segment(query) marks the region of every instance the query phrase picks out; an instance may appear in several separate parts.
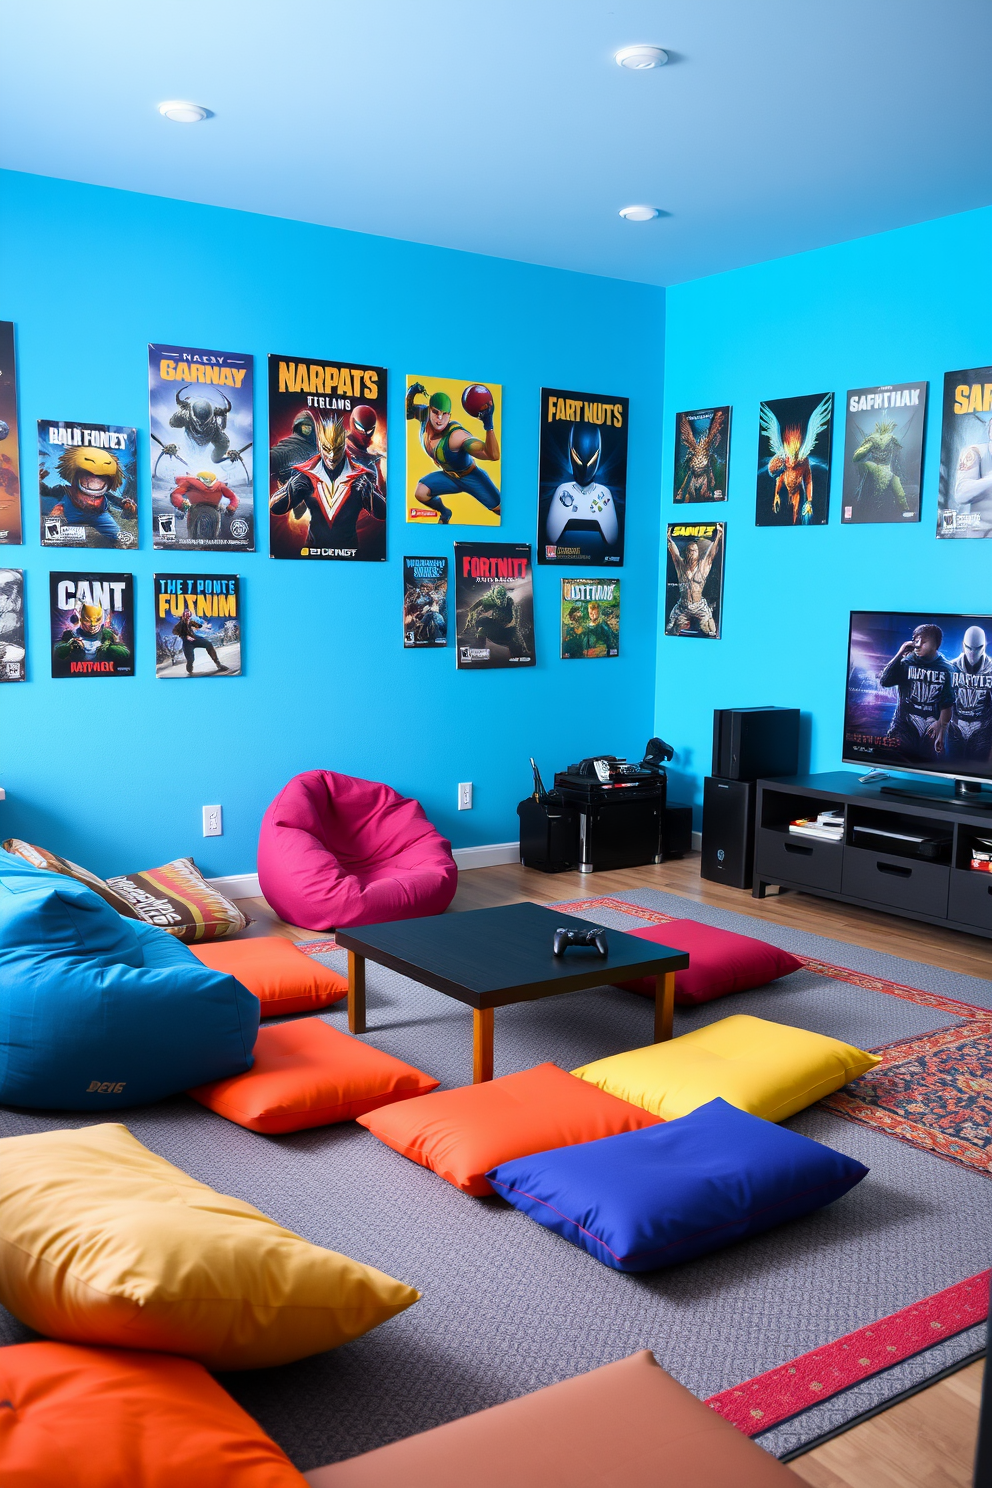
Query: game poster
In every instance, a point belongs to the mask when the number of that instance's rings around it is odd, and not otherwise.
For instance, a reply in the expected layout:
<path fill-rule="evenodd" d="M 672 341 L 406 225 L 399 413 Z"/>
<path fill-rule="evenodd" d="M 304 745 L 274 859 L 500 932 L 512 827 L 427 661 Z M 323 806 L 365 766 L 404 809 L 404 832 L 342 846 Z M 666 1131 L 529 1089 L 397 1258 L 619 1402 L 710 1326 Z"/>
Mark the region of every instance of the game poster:
<path fill-rule="evenodd" d="M 20 468 L 15 359 L 14 326 L 11 322 L 0 321 L 0 544 L 19 544 L 22 540 L 20 492 Z"/>
<path fill-rule="evenodd" d="M 959 539 L 992 537 L 992 366 L 945 373 L 944 381 L 937 526 L 937 537 Z"/>
<path fill-rule="evenodd" d="M 104 548 L 126 549 L 138 546 L 136 429 L 118 426 L 53 420 L 38 420 L 41 545 L 49 547 Z"/>
<path fill-rule="evenodd" d="M 0 682 L 16 682 L 26 680 L 26 652 L 24 598 L 24 575 L 21 569 L 0 569 Z"/>
<path fill-rule="evenodd" d="M 853 389 L 847 393 L 842 509 L 843 524 L 912 522 L 919 521 L 923 450 L 927 395 L 927 382 Z"/>
<path fill-rule="evenodd" d="M 386 560 L 387 374 L 384 368 L 270 354 L 268 359 L 270 466 L 270 555 L 275 558 L 382 562 Z"/>
<path fill-rule="evenodd" d="M 403 605 L 404 648 L 443 647 L 447 645 L 447 611 L 448 557 L 424 556 L 406 556 L 403 561 L 404 598 Z"/>
<path fill-rule="evenodd" d="M 242 622 L 238 576 L 210 574 L 156 574 L 154 579 L 155 607 L 156 676 L 164 679 L 200 677 L 233 677 L 241 674 Z"/>
<path fill-rule="evenodd" d="M 407 375 L 406 383 L 406 522 L 424 525 L 500 525 L 502 387 L 498 384 Z"/>
<path fill-rule="evenodd" d="M 50 574 L 50 604 L 53 677 L 132 676 L 134 668 L 133 575 L 122 573 L 54 572 Z"/>
<path fill-rule="evenodd" d="M 455 542 L 456 644 L 458 669 L 472 670 L 532 666 L 535 662 L 533 603 L 533 570 L 530 544 Z"/>
<path fill-rule="evenodd" d="M 852 612 L 851 617 L 843 751 L 843 761 L 864 765 L 925 768 L 943 774 L 989 778 L 992 770 L 992 616 L 925 612 L 897 613 Z"/>
<path fill-rule="evenodd" d="M 823 525 L 828 521 L 833 394 L 828 393 L 761 402 L 756 507 L 756 526 L 792 526 Z"/>
<path fill-rule="evenodd" d="M 619 652 L 620 602 L 620 581 L 609 579 L 561 579 L 561 659 L 588 659 L 617 656 Z"/>
<path fill-rule="evenodd" d="M 717 639 L 721 636 L 726 523 L 669 523 L 667 531 L 666 606 L 665 634 L 669 636 Z"/>
<path fill-rule="evenodd" d="M 674 501 L 679 502 L 723 501 L 727 499 L 730 429 L 732 408 L 727 405 L 677 413 L 674 479 Z"/>
<path fill-rule="evenodd" d="M 567 564 L 623 565 L 624 543 L 629 399 L 545 388 L 541 392 L 538 545 L 538 563 Z"/>
<path fill-rule="evenodd" d="M 253 377 L 251 356 L 152 343 L 149 347 L 149 394 L 153 548 L 162 551 L 252 552 L 255 548 L 253 468 Z"/>

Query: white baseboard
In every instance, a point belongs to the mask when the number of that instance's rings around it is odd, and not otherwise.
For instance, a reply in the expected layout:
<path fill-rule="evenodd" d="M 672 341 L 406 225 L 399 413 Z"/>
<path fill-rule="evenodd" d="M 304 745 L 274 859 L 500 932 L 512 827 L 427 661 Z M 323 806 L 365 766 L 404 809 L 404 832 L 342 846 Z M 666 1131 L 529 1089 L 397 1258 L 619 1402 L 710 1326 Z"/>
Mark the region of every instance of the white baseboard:
<path fill-rule="evenodd" d="M 701 832 L 693 830 L 692 835 L 692 849 L 695 851 L 701 851 L 702 841 Z"/>
<path fill-rule="evenodd" d="M 504 843 L 492 844 L 453 850 L 453 857 L 460 871 L 520 862 L 520 849 L 518 841 Z"/>
<path fill-rule="evenodd" d="M 253 897 L 261 897 L 258 875 L 257 873 L 226 876 L 206 880 L 211 887 L 230 899 L 239 899 Z"/>

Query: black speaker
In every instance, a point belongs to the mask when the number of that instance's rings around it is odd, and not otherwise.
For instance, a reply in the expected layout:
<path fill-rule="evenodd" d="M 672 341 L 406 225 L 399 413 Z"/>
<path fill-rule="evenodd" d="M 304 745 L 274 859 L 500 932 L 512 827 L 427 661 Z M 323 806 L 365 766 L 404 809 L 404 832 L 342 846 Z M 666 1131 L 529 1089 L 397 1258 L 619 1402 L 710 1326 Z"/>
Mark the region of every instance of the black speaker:
<path fill-rule="evenodd" d="M 702 834 L 701 877 L 741 889 L 748 889 L 752 886 L 754 846 L 754 822 L 756 787 L 753 781 L 725 779 L 710 776 L 704 779 L 704 792 Z"/>
<path fill-rule="evenodd" d="M 741 709 L 719 709 L 714 711 L 713 757 L 712 771 L 715 777 L 732 780 L 756 780 L 760 778 L 790 776 L 798 774 L 800 710 L 775 707 Z"/>

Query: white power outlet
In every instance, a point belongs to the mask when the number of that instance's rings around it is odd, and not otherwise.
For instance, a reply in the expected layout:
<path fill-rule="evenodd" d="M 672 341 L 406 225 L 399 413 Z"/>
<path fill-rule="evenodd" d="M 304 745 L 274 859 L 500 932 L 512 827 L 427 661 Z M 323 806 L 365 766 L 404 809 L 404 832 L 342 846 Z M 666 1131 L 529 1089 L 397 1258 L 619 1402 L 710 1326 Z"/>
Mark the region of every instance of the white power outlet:
<path fill-rule="evenodd" d="M 471 782 L 465 782 L 458 785 L 458 810 L 463 810 L 472 809 L 473 805 L 473 786 Z"/>
<path fill-rule="evenodd" d="M 203 837 L 221 836 L 223 832 L 222 823 L 222 807 L 218 805 L 202 806 Z"/>

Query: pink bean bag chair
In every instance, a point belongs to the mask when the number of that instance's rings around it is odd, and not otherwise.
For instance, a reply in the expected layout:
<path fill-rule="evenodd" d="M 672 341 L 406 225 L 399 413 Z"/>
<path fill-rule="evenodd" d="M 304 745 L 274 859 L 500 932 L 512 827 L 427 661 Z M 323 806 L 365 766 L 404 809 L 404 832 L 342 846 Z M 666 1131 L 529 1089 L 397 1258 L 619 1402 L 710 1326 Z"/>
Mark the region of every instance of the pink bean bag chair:
<path fill-rule="evenodd" d="M 447 908 L 457 887 L 457 871 L 448 842 L 433 828 L 418 801 L 405 798 L 384 784 L 316 769 L 295 777 L 278 795 L 264 814 L 259 840 L 258 869 L 261 892 L 271 907 L 288 923 L 317 930 L 439 914 Z"/>

